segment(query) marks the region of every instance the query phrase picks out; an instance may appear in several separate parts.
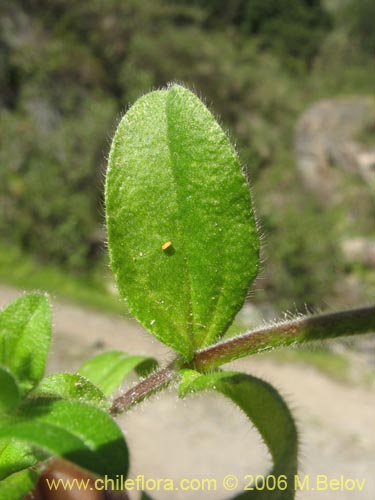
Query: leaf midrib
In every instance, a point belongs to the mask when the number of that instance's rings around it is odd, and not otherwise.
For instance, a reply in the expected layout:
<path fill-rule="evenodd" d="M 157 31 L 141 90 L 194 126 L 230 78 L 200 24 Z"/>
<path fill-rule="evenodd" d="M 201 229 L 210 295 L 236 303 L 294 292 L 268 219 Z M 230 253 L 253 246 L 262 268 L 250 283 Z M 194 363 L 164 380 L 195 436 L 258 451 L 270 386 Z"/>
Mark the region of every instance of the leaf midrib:
<path fill-rule="evenodd" d="M 179 214 L 179 226 L 182 230 L 183 251 L 186 258 L 185 262 L 187 274 L 189 297 L 189 313 L 191 313 L 192 321 L 186 324 L 190 325 L 189 337 L 192 343 L 193 350 L 206 345 L 207 339 L 212 338 L 212 327 L 215 323 L 214 320 L 217 315 L 217 310 L 220 302 L 221 296 L 219 292 L 217 293 L 217 297 L 213 308 L 210 315 L 211 321 L 209 325 L 202 325 L 206 330 L 205 335 L 199 341 L 199 345 L 196 345 L 196 342 L 194 329 L 195 321 L 193 297 L 193 289 L 192 280 L 189 263 L 189 255 L 186 250 L 184 224 L 184 212 L 181 208 L 181 203 L 179 194 L 177 177 L 176 173 L 177 167 L 174 163 L 172 151 L 174 151 L 173 142 L 171 139 L 171 130 L 169 116 L 169 102 L 173 95 L 170 90 L 167 94 L 166 105 L 167 135 L 167 140 L 171 169 L 175 191 L 176 201 Z M 221 277 L 221 284 L 216 288 L 221 289 L 227 278 L 223 273 Z M 220 258 L 221 262 L 223 262 L 224 258 Z"/>
<path fill-rule="evenodd" d="M 195 349 L 194 315 L 193 304 L 193 290 L 190 269 L 189 256 L 186 250 L 185 234 L 183 210 L 182 209 L 178 186 L 178 177 L 176 172 L 178 169 L 173 160 L 173 141 L 171 135 L 171 125 L 169 117 L 169 108 L 172 92 L 169 90 L 165 101 L 166 119 L 166 135 L 169 157 L 169 164 L 172 175 L 177 209 L 179 216 L 177 222 L 178 231 L 181 237 L 182 245 L 181 252 L 185 257 L 184 264 L 187 276 L 188 300 L 188 312 L 187 331 L 191 346 L 191 350 L 190 354 L 192 355 Z"/>

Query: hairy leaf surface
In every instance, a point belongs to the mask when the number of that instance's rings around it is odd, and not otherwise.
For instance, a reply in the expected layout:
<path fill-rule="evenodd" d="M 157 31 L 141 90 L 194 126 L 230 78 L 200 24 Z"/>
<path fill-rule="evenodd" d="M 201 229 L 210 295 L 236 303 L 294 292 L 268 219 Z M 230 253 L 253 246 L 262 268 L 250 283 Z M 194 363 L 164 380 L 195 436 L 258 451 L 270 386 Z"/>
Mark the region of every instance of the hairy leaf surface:
<path fill-rule="evenodd" d="M 0 441 L 0 481 L 1 481 L 12 474 L 19 471 L 30 467 L 38 462 L 38 457 L 29 446 L 24 443 L 9 439 Z"/>
<path fill-rule="evenodd" d="M 266 382 L 250 375 L 234 372 L 217 372 L 203 375 L 193 370 L 184 370 L 179 392 L 180 396 L 184 397 L 190 392 L 197 392 L 209 389 L 216 390 L 234 402 L 243 411 L 258 430 L 269 450 L 273 460 L 273 467 L 271 474 L 277 477 L 285 474 L 287 487 L 285 490 L 276 490 L 271 492 L 266 488 L 262 490 L 246 491 L 235 498 L 250 498 L 258 500 L 265 500 L 270 498 L 280 500 L 290 500 L 294 498 L 294 487 L 293 478 L 297 471 L 297 458 L 298 440 L 296 427 L 292 416 L 286 404 L 276 389 Z"/>
<path fill-rule="evenodd" d="M 0 498 L 3 500 L 20 500 L 24 498 L 35 486 L 37 482 L 39 477 L 38 473 L 32 470 L 25 469 L 15 473 L 0 481 Z"/>
<path fill-rule="evenodd" d="M 103 409 L 108 409 L 109 403 L 102 391 L 86 378 L 78 374 L 72 373 L 57 373 L 44 378 L 38 386 L 35 392 L 36 395 L 40 397 L 46 397 L 59 398 L 84 402 L 88 403 Z"/>
<path fill-rule="evenodd" d="M 88 360 L 82 365 L 78 372 L 93 383 L 107 396 L 111 395 L 121 384 L 126 376 L 134 369 L 140 376 L 144 376 L 157 367 L 159 363 L 153 358 L 142 356 L 130 355 L 120 351 L 111 351 L 99 354 Z"/>
<path fill-rule="evenodd" d="M 243 302 L 250 284 L 257 273 L 259 258 L 259 244 L 248 185 L 241 168 L 236 152 L 216 120 L 200 100 L 190 91 L 177 84 L 166 89 L 149 93 L 138 100 L 129 110 L 120 123 L 112 143 L 106 185 L 106 215 L 111 263 L 119 289 L 130 310 L 143 326 L 160 340 L 189 359 L 197 348 L 211 344 L 226 331 Z"/>
<path fill-rule="evenodd" d="M 96 474 L 114 477 L 118 474 L 126 475 L 128 468 L 128 453 L 126 443 L 120 429 L 109 415 L 95 407 L 75 401 L 39 398 L 31 401 L 19 411 L 17 417 L 0 419 L 0 438 L 12 438 L 38 448 L 49 453 L 66 459 Z"/>
<path fill-rule="evenodd" d="M 0 312 L 0 364 L 8 369 L 17 380 L 22 392 L 26 392 L 32 389 L 40 380 L 43 376 L 51 337 L 51 321 L 50 308 L 47 295 L 32 293 L 23 296 L 13 302 Z"/>
<path fill-rule="evenodd" d="M 20 400 L 20 391 L 16 381 L 14 377 L 7 369 L 0 366 L 0 413 L 9 411 L 17 405 Z"/>

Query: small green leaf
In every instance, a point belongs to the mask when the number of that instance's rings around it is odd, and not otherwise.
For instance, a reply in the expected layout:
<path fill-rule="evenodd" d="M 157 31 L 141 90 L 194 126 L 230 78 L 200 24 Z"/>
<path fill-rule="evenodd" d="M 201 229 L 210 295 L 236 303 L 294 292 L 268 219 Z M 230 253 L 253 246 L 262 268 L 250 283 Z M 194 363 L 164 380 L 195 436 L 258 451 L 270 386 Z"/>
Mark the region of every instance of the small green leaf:
<path fill-rule="evenodd" d="M 0 364 L 8 369 L 17 380 L 22 392 L 26 392 L 32 389 L 40 380 L 43 376 L 50 343 L 51 331 L 51 322 L 49 302 L 46 295 L 32 293 L 21 297 L 2 310 L 0 314 Z"/>
<path fill-rule="evenodd" d="M 266 382 L 258 378 L 245 374 L 233 372 L 216 372 L 209 374 L 201 374 L 192 370 L 182 370 L 183 377 L 179 389 L 179 394 L 182 398 L 190 392 L 197 392 L 209 389 L 214 389 L 233 401 L 236 405 L 240 407 L 260 433 L 271 454 L 273 461 L 273 467 L 271 474 L 277 477 L 285 474 L 287 489 L 272 491 L 272 499 L 283 500 L 292 500 L 295 494 L 293 478 L 297 471 L 297 461 L 298 439 L 296 427 L 292 416 L 286 404 L 276 389 Z M 252 498 L 258 500 L 266 500 L 270 498 L 270 490 L 262 490 L 246 491 L 235 498 Z"/>
<path fill-rule="evenodd" d="M 6 412 L 17 406 L 20 400 L 20 393 L 19 388 L 15 379 L 11 373 L 7 369 L 0 366 L 0 415 L 2 412 Z"/>
<path fill-rule="evenodd" d="M 223 335 L 245 299 L 249 286 L 257 273 L 259 261 L 259 244 L 248 186 L 236 153 L 222 129 L 205 106 L 193 93 L 178 85 L 174 85 L 165 90 L 152 92 L 139 99 L 121 121 L 112 143 L 106 185 L 106 215 L 111 263 L 120 292 L 133 315 L 160 340 L 190 359 L 196 349 L 209 345 Z"/>
<path fill-rule="evenodd" d="M 1 500 L 20 500 L 24 498 L 35 486 L 38 480 L 39 476 L 37 472 L 30 470 L 23 470 L 13 474 L 5 479 L 0 481 L 0 496 Z"/>
<path fill-rule="evenodd" d="M 108 409 L 110 405 L 103 392 L 86 378 L 78 374 L 72 373 L 57 373 L 44 378 L 38 386 L 33 394 L 39 397 L 56 397 L 64 399 L 80 401 L 90 404 L 103 409 Z"/>
<path fill-rule="evenodd" d="M 41 457 L 36 455 L 32 449 L 27 444 L 11 440 L 1 440 L 0 445 L 0 481 L 12 474 L 19 471 L 30 467 L 36 464 Z"/>
<path fill-rule="evenodd" d="M 114 392 L 121 384 L 123 380 L 132 370 L 136 370 L 140 376 L 145 376 L 151 371 L 155 369 L 158 365 L 157 361 L 153 358 L 142 356 L 135 356 L 119 351 L 112 351 L 103 353 L 97 355 L 85 362 L 77 372 L 90 381 L 101 390 L 104 394 L 108 396 Z"/>
<path fill-rule="evenodd" d="M 121 431 L 111 417 L 104 412 L 92 406 L 80 402 L 55 399 L 34 399 L 24 406 L 16 418 L 0 418 L 0 438 L 12 438 L 38 448 L 50 454 L 62 457 L 96 474 L 103 475 L 113 478 L 118 474 L 126 476 L 128 469 L 128 453 L 126 443 Z"/>

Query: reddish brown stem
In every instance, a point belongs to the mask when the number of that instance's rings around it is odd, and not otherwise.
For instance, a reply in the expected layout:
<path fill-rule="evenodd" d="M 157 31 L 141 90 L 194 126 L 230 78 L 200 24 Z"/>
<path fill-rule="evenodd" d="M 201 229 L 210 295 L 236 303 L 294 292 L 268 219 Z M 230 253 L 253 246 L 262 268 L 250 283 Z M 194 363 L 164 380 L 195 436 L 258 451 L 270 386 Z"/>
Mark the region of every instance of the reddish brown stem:
<path fill-rule="evenodd" d="M 167 367 L 156 372 L 121 396 L 114 401 L 110 412 L 115 415 L 123 412 L 130 407 L 144 399 L 148 396 L 166 386 L 178 377 L 178 368 L 191 368 L 201 371 L 216 369 L 221 365 L 242 357 L 264 351 L 286 346 L 302 344 L 307 342 L 344 336 L 375 332 L 375 306 L 300 318 L 282 322 L 247 333 L 216 344 L 195 353 L 193 360 L 188 363 L 183 363 L 178 358 Z"/>
<path fill-rule="evenodd" d="M 154 373 L 121 396 L 115 399 L 110 410 L 111 414 L 116 415 L 123 412 L 130 407 L 139 402 L 149 395 L 161 389 L 167 385 L 176 377 L 177 373 L 172 364 L 169 366 Z"/>

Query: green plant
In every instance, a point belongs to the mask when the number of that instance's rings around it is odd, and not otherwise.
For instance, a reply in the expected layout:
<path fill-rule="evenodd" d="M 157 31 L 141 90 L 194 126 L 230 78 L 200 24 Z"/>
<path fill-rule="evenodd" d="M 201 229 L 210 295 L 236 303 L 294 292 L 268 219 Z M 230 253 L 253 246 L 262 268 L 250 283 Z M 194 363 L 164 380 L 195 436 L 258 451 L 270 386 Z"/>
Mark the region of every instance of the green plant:
<path fill-rule="evenodd" d="M 248 186 L 235 151 L 222 130 L 208 110 L 192 92 L 177 84 L 145 95 L 130 109 L 120 123 L 112 144 L 106 186 L 106 215 L 111 263 L 119 289 L 129 309 L 147 330 L 176 351 L 177 358 L 167 366 L 157 369 L 158 362 L 150 357 L 128 355 L 121 352 L 104 353 L 89 360 L 75 373 L 59 373 L 42 378 L 51 335 L 50 313 L 47 296 L 40 294 L 25 295 L 4 309 L 0 316 L 0 498 L 12 500 L 22 498 L 36 483 L 45 463 L 52 456 L 62 457 L 99 476 L 126 477 L 129 463 L 127 445 L 114 417 L 170 384 L 176 384 L 181 398 L 192 392 L 216 390 L 239 406 L 258 430 L 269 449 L 273 460 L 272 474 L 278 481 L 275 490 L 257 489 L 241 493 L 237 498 L 294 498 L 293 476 L 297 471 L 298 440 L 296 427 L 289 409 L 277 391 L 265 381 L 249 375 L 221 370 L 221 365 L 238 358 L 278 347 L 352 334 L 362 334 L 375 329 L 375 309 L 371 307 L 286 321 L 219 342 L 244 301 L 250 284 L 256 275 L 259 263 L 259 243 Z M 128 392 L 112 400 L 111 396 L 132 369 L 144 378 Z"/>

